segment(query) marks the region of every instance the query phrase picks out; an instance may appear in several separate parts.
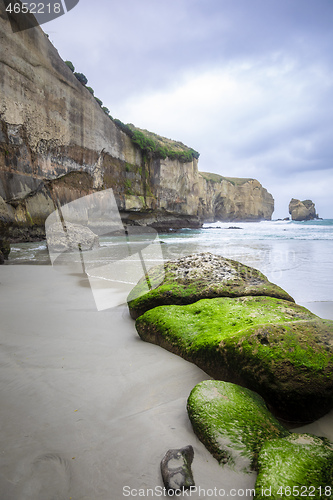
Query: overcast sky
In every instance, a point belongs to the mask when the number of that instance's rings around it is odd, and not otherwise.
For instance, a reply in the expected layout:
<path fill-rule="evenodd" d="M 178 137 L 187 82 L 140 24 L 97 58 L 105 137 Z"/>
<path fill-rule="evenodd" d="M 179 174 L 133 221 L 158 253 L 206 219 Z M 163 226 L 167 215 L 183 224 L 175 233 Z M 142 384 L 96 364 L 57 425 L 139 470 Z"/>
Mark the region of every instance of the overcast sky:
<path fill-rule="evenodd" d="M 42 26 L 64 60 L 71 60 L 77 71 L 87 75 L 89 85 L 108 108 L 113 117 L 182 142 L 200 152 L 199 169 L 227 176 L 257 178 L 274 197 L 276 209 L 272 218 L 287 217 L 290 198 L 312 199 L 320 216 L 333 219 L 333 0 L 102 0 L 94 1 L 82 0 L 70 13 Z"/>

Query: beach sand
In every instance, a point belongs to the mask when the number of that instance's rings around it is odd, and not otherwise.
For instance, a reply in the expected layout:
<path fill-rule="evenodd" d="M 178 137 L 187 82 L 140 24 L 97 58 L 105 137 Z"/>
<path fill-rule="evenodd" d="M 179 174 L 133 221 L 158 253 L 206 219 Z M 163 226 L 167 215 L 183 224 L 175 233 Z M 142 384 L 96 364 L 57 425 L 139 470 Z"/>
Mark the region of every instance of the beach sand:
<path fill-rule="evenodd" d="M 110 500 L 136 497 L 157 498 L 161 496 L 163 485 L 160 473 L 160 461 L 168 449 L 192 445 L 195 453 L 192 467 L 196 486 L 202 490 L 191 494 L 191 498 L 212 498 L 212 488 L 224 489 L 228 495 L 231 489 L 253 488 L 256 474 L 238 474 L 227 467 L 222 468 L 195 436 L 186 413 L 186 402 L 191 389 L 200 381 L 209 378 L 202 370 L 159 347 L 140 341 L 125 304 L 98 313 L 87 278 L 82 275 L 57 272 L 52 266 L 7 265 L 0 268 L 1 312 L 0 343 L 0 496 L 1 500 Z M 245 493 L 233 493 L 235 499 L 246 497 Z"/>

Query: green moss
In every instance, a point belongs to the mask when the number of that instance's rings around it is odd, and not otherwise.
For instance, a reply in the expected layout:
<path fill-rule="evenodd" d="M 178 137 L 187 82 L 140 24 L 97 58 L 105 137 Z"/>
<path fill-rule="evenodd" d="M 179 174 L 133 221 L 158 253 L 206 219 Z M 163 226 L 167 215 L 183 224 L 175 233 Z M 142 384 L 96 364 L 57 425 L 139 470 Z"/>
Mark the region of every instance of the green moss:
<path fill-rule="evenodd" d="M 301 500 L 305 498 L 312 498 L 316 500 L 333 497 L 332 481 L 333 477 L 333 444 L 326 439 L 317 437 L 307 434 L 292 434 L 287 437 L 266 442 L 261 449 L 259 457 L 259 472 L 256 483 L 255 492 L 255 498 L 262 500 L 274 500 L 287 499 Z"/>
<path fill-rule="evenodd" d="M 278 422 L 268 410 L 264 401 L 258 394 L 247 389 L 234 384 L 218 381 L 209 380 L 200 383 L 192 390 L 187 402 L 187 409 L 194 431 L 207 448 L 221 464 L 227 464 L 239 470 L 247 472 L 257 468 L 257 460 L 260 449 L 264 442 L 269 439 L 285 436 L 289 434 L 288 430 Z"/>
<path fill-rule="evenodd" d="M 129 179 L 125 179 L 124 184 L 125 189 L 125 193 L 128 195 L 134 195 L 134 193 L 132 189 L 132 184 L 130 180 Z"/>
<path fill-rule="evenodd" d="M 173 261 L 166 262 L 163 266 L 158 266 L 149 270 L 149 279 L 153 284 L 153 288 L 148 294 L 145 287 L 146 279 L 141 280 L 128 296 L 128 303 L 131 316 L 136 318 L 148 310 L 157 306 L 167 304 L 188 304 L 204 298 L 224 297 L 234 297 L 250 295 L 257 296 L 270 296 L 293 301 L 289 294 L 277 286 L 269 282 L 267 278 L 257 270 L 232 260 L 206 253 L 187 257 Z M 207 260 L 205 271 L 202 270 L 202 263 Z"/>
<path fill-rule="evenodd" d="M 270 403 L 281 416 L 293 420 L 310 420 L 328 411 L 333 405 L 333 353 L 331 348 L 333 337 L 333 321 L 322 320 L 305 309 L 293 303 L 271 297 L 208 298 L 186 306 L 161 306 L 150 310 L 136 320 L 136 327 L 141 338 L 159 345 L 195 363 L 214 378 L 233 381 L 258 392 Z"/>
<path fill-rule="evenodd" d="M 33 220 L 31 216 L 31 215 L 28 210 L 26 210 L 26 214 L 27 222 L 28 224 L 33 225 Z"/>
<path fill-rule="evenodd" d="M 129 136 L 135 145 L 140 148 L 146 161 L 150 158 L 166 159 L 168 157 L 173 160 L 178 160 L 181 162 L 191 162 L 195 159 L 199 159 L 199 153 L 193 149 L 186 146 L 183 143 L 165 138 L 149 131 L 137 128 L 132 124 L 125 124 L 118 119 L 113 119 L 114 123 L 125 133 Z"/>

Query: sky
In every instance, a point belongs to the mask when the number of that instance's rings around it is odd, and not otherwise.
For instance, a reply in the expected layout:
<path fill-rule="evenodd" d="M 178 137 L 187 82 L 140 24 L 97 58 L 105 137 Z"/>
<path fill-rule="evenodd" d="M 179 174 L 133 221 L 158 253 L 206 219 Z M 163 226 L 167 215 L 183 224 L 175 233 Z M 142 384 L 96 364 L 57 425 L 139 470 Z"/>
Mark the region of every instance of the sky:
<path fill-rule="evenodd" d="M 72 61 L 76 71 L 84 73 L 95 93 L 109 109 L 113 117 L 186 144 L 200 153 L 199 170 L 232 177 L 256 178 L 276 199 L 273 219 L 287 217 L 290 198 L 314 200 L 319 217 L 333 219 L 333 0 L 99 0 L 95 2 L 80 0 L 79 4 L 65 15 L 42 26 L 63 59 Z"/>

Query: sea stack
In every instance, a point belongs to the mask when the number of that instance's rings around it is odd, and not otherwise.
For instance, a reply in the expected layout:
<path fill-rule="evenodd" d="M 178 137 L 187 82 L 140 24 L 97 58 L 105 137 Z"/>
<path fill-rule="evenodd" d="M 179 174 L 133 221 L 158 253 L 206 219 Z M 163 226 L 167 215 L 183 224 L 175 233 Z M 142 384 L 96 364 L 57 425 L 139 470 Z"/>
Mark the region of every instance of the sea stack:
<path fill-rule="evenodd" d="M 289 204 L 289 212 L 292 218 L 292 220 L 297 221 L 311 220 L 318 219 L 319 217 L 315 209 L 315 204 L 310 200 L 306 200 L 302 201 L 292 198 Z"/>

